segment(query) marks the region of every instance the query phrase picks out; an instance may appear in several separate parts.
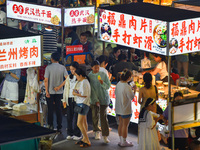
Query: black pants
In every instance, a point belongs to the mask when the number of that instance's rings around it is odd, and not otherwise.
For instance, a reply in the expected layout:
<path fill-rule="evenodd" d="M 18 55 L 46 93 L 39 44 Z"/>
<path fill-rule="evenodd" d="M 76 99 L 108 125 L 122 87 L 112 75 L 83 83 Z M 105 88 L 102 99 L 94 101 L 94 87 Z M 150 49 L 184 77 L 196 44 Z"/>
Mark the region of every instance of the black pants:
<path fill-rule="evenodd" d="M 76 113 L 74 112 L 74 108 L 76 105 L 76 101 L 75 103 L 74 98 L 69 98 L 68 101 L 69 106 L 67 106 L 67 134 L 71 136 L 75 135 L 76 136 L 80 137 L 81 136 L 81 132 L 77 125 L 77 123 L 78 113 Z"/>
<path fill-rule="evenodd" d="M 48 112 L 48 124 L 51 126 L 53 126 L 53 119 L 54 105 L 55 103 L 55 108 L 57 120 L 57 129 L 61 129 L 62 127 L 62 118 L 61 107 L 62 103 L 61 102 L 62 94 L 50 94 L 50 98 L 47 98 Z"/>

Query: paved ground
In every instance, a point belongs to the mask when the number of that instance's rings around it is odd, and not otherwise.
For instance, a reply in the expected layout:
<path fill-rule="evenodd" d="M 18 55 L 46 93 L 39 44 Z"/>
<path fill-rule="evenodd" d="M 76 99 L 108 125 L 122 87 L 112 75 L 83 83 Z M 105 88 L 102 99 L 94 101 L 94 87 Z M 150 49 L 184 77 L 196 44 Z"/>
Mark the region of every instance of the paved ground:
<path fill-rule="evenodd" d="M 117 131 L 117 126 L 116 121 L 114 117 L 108 116 L 109 124 L 109 125 L 112 129 L 112 131 L 110 133 L 109 140 L 112 141 L 108 144 L 104 144 L 102 139 L 100 140 L 96 140 L 94 139 L 94 135 L 92 130 L 92 126 L 91 113 L 89 110 L 89 113 L 87 117 L 88 119 L 88 129 L 89 127 L 88 134 L 92 144 L 92 146 L 86 149 L 106 150 L 118 150 L 122 148 L 117 145 L 119 141 L 119 139 Z M 66 116 L 63 115 L 63 123 L 62 134 L 58 135 L 54 140 L 53 143 L 52 150 L 76 150 L 83 149 L 76 145 L 75 146 L 75 141 L 71 140 L 66 140 L 67 134 L 67 130 L 66 132 L 67 125 Z M 133 147 L 129 147 L 123 148 L 125 150 L 138 150 L 137 137 L 138 125 L 133 123 L 129 125 L 128 141 L 129 141 L 133 142 L 134 146 Z M 195 142 L 192 142 L 190 145 L 190 150 L 200 150 L 200 144 Z M 161 150 L 169 150 L 165 144 L 161 141 Z M 56 128 L 56 123 L 54 125 Z"/>

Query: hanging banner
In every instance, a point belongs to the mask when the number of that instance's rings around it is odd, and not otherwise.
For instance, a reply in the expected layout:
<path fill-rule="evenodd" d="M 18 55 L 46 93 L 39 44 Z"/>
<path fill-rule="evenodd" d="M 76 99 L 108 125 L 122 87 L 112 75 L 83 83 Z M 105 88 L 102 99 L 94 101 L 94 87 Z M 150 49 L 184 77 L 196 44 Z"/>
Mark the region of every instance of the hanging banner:
<path fill-rule="evenodd" d="M 32 67 L 37 66 L 41 66 L 41 37 L 39 36 L 29 36 L 31 37 L 14 38 L 10 39 L 6 39 L 0 40 L 0 71 L 7 70 L 15 69 Z"/>
<path fill-rule="evenodd" d="M 45 6 L 31 4 L 18 2 L 7 0 L 7 17 L 10 18 L 27 21 L 40 23 L 43 24 L 53 25 L 57 26 L 61 26 L 61 8 L 56 8 Z"/>
<path fill-rule="evenodd" d="M 167 54 L 166 50 L 167 40 L 167 22 L 152 19 L 141 17 L 126 14 L 108 10 L 103 9 L 99 9 L 99 36 L 102 41 L 104 41 L 122 45 L 125 46 L 139 49 L 144 50 L 150 52 L 166 55 Z"/>
<path fill-rule="evenodd" d="M 95 7 L 93 6 L 91 7 L 82 7 L 70 8 L 66 8 L 64 11 L 64 26 L 67 27 L 72 26 L 76 26 L 87 25 L 94 24 L 95 20 Z"/>
<path fill-rule="evenodd" d="M 169 45 L 169 54 L 170 56 L 182 54 L 196 52 L 200 51 L 200 18 L 197 18 L 193 19 L 189 19 L 180 21 L 170 22 L 170 33 L 169 40 L 170 38 Z"/>

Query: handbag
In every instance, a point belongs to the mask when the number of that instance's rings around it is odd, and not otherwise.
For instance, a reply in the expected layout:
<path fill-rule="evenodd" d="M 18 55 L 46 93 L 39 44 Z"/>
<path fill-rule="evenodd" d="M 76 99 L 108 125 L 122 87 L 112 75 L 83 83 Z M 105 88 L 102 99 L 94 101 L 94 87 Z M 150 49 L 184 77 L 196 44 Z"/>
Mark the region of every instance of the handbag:
<path fill-rule="evenodd" d="M 74 107 L 74 112 L 78 113 L 82 113 L 83 109 L 83 108 L 77 105 Z"/>

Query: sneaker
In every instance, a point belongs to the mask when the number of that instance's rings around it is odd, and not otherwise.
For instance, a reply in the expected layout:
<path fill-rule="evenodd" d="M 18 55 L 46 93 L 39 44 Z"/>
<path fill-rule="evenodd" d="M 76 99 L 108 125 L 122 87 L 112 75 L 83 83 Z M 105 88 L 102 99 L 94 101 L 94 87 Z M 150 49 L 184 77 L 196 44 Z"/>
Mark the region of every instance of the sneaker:
<path fill-rule="evenodd" d="M 104 139 L 104 143 L 109 143 L 111 141 L 109 141 L 107 136 L 104 136 L 103 139 Z"/>
<path fill-rule="evenodd" d="M 124 147 L 132 147 L 133 146 L 132 142 L 127 142 L 126 140 L 126 142 L 119 144 L 119 146 Z"/>
<path fill-rule="evenodd" d="M 73 136 L 70 136 L 70 135 L 65 138 L 68 140 L 72 140 L 73 138 Z"/>
<path fill-rule="evenodd" d="M 95 133 L 95 138 L 96 140 L 100 140 L 101 139 L 100 134 L 100 132 L 98 131 L 96 132 Z"/>
<path fill-rule="evenodd" d="M 73 136 L 73 140 L 78 141 L 82 138 L 82 136 L 78 137 L 79 136 Z"/>

